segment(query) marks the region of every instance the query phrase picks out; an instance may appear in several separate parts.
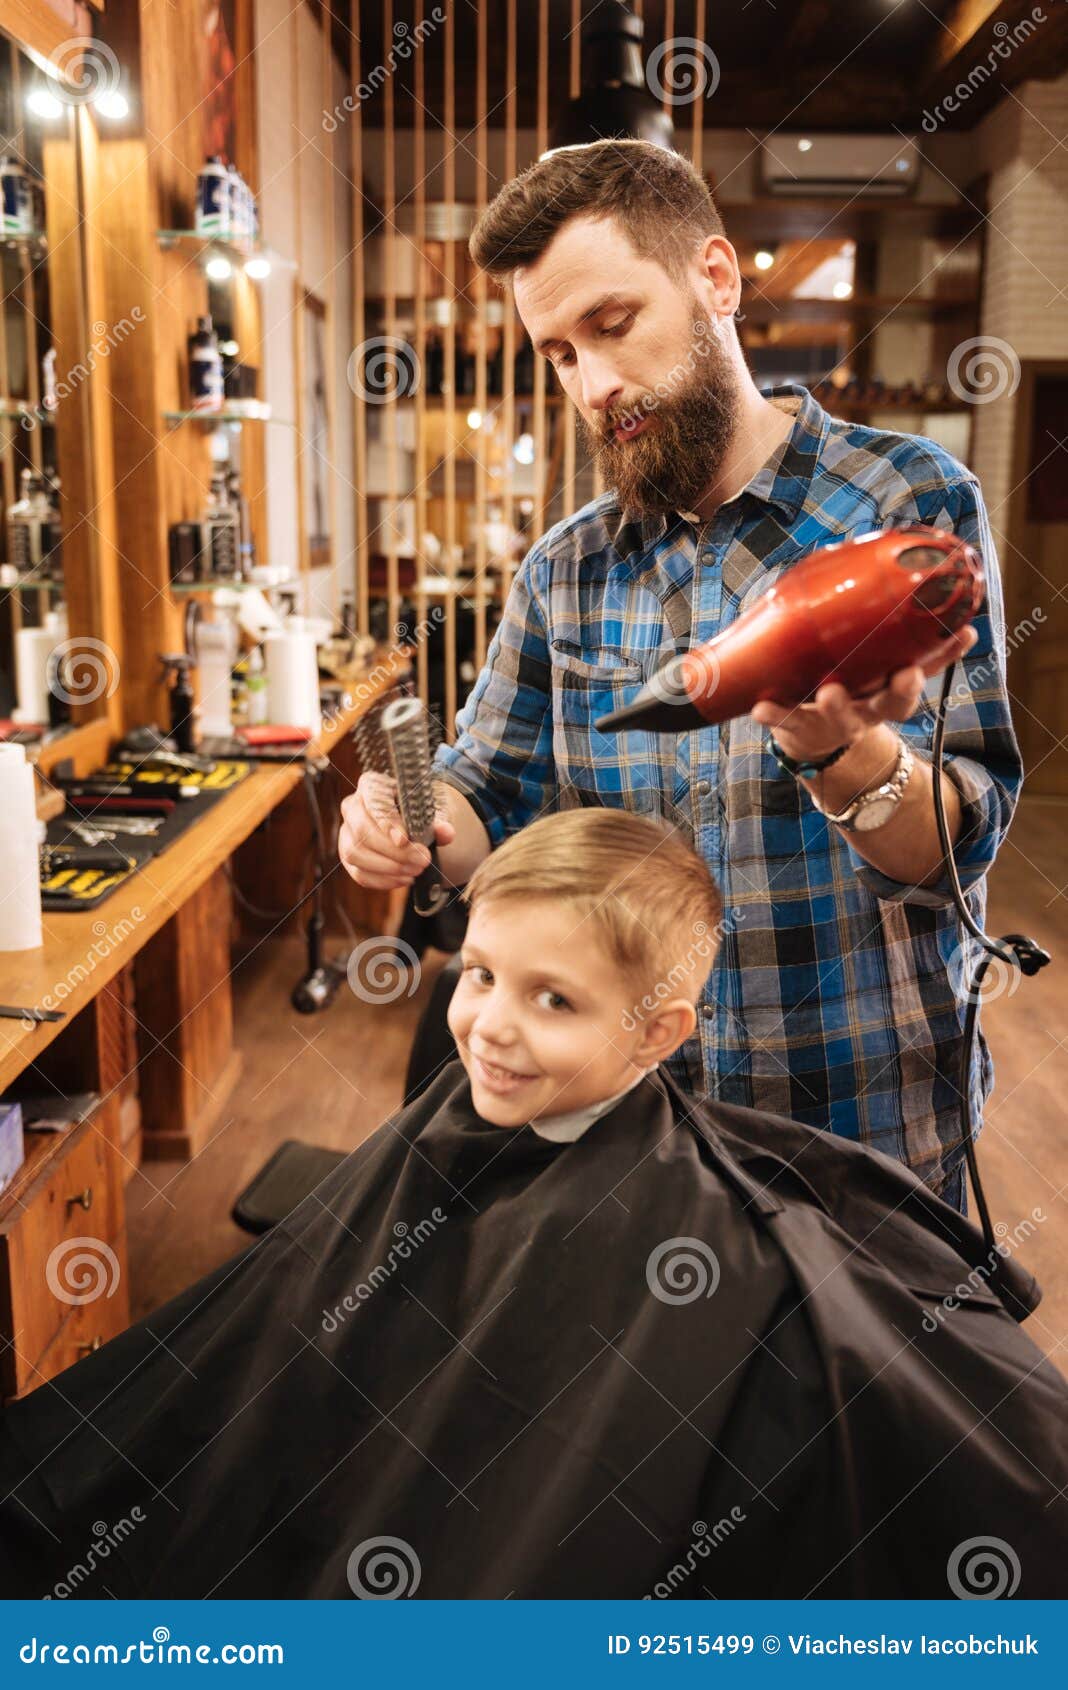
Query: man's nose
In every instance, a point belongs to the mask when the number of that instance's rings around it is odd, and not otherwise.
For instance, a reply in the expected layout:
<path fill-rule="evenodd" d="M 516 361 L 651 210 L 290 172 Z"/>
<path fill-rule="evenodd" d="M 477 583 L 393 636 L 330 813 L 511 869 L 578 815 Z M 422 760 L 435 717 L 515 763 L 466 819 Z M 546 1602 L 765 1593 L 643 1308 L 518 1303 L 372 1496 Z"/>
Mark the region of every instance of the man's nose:
<path fill-rule="evenodd" d="M 622 402 L 623 386 L 616 372 L 609 361 L 593 353 L 587 353 L 584 357 L 580 355 L 581 391 L 582 401 L 587 410 L 594 412 L 604 411 L 613 405 Z"/>

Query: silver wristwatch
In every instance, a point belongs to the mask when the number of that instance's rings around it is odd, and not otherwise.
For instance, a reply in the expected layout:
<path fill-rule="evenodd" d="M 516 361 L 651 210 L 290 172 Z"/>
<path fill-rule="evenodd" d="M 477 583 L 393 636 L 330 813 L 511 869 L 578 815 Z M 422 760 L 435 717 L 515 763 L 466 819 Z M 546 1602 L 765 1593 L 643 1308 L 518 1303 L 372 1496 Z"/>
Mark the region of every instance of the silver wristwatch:
<path fill-rule="evenodd" d="M 866 832 L 879 828 L 889 821 L 903 797 L 916 760 L 906 741 L 902 737 L 897 763 L 889 779 L 879 786 L 858 796 L 845 810 L 837 814 L 826 809 L 814 799 L 815 806 L 828 820 L 849 831 Z"/>

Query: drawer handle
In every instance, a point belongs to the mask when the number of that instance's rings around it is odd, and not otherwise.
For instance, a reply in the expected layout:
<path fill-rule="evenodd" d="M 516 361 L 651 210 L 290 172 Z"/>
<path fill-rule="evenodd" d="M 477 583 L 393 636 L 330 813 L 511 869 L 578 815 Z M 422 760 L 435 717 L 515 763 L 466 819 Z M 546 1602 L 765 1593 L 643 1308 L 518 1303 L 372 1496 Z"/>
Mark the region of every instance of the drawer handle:
<path fill-rule="evenodd" d="M 96 1351 L 102 1347 L 103 1343 L 103 1338 L 99 1335 L 95 1335 L 92 1339 L 77 1346 L 78 1351 L 80 1355 L 87 1355 Z"/>
<path fill-rule="evenodd" d="M 80 1193 L 67 1199 L 67 1207 L 68 1215 L 74 1208 L 79 1207 L 85 1211 L 90 1211 L 92 1204 L 92 1187 L 88 1186 Z"/>

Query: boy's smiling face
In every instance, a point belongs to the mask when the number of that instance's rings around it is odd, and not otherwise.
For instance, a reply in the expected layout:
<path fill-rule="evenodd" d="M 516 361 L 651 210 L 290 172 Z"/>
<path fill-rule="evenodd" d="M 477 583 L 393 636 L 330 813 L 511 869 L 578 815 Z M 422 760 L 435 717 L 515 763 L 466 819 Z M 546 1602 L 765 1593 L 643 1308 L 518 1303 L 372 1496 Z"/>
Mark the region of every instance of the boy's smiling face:
<path fill-rule="evenodd" d="M 472 911 L 461 953 L 463 971 L 450 1003 L 447 1020 L 469 1077 L 476 1112 L 491 1125 L 520 1127 L 534 1119 L 567 1113 L 604 1100 L 627 1087 L 639 1071 L 656 1065 L 688 1037 L 697 1021 L 691 1001 L 676 996 L 658 1006 L 654 1015 L 635 1021 L 635 995 L 605 951 L 592 921 L 548 900 L 499 900 L 478 903 Z"/>

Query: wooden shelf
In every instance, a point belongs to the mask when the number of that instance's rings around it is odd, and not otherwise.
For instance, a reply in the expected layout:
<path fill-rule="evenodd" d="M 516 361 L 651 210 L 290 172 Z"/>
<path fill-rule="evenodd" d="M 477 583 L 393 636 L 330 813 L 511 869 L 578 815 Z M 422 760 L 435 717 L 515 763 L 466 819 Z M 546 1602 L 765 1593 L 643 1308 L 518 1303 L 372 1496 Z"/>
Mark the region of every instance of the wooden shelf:
<path fill-rule="evenodd" d="M 951 415 L 968 414 L 968 407 L 963 403 L 936 403 L 874 400 L 866 401 L 835 401 L 822 398 L 817 401 L 831 414 L 845 420 L 862 420 L 873 412 L 915 415 Z"/>
<path fill-rule="evenodd" d="M 774 298 L 750 297 L 743 291 L 741 308 L 749 324 L 795 321 L 864 323 L 873 318 L 907 317 L 935 321 L 971 313 L 977 315 L 980 301 L 976 295 L 944 296 L 940 298 L 903 298 L 892 296 L 859 296 L 843 300 L 819 298 Z"/>

